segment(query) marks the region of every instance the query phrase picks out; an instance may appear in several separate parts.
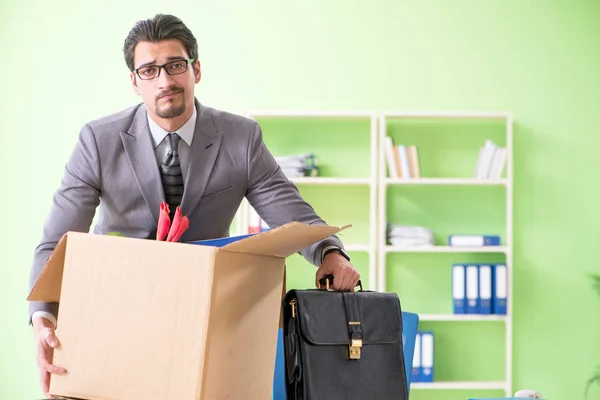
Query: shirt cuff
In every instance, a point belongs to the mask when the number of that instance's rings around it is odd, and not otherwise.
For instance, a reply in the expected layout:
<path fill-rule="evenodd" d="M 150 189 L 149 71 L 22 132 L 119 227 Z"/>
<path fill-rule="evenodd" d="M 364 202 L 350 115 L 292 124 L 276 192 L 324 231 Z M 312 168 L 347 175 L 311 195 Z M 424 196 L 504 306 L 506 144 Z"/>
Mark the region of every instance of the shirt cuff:
<path fill-rule="evenodd" d="M 37 318 L 44 318 L 48 320 L 53 324 L 55 330 L 57 325 L 57 320 L 55 316 L 47 312 L 43 311 L 37 311 L 33 313 L 32 317 L 32 321 Z"/>
<path fill-rule="evenodd" d="M 323 263 L 325 254 L 328 251 L 332 249 L 340 249 L 340 247 L 335 245 L 329 245 L 324 248 L 321 253 L 321 264 Z"/>

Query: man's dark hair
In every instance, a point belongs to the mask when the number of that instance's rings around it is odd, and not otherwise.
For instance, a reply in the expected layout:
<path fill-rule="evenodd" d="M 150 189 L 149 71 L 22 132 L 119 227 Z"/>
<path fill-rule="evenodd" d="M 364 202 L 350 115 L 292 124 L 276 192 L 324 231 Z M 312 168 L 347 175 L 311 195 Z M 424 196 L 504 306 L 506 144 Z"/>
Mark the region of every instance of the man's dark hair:
<path fill-rule="evenodd" d="M 178 39 L 182 42 L 190 58 L 198 59 L 198 48 L 197 41 L 193 34 L 181 20 L 175 16 L 162 14 L 157 14 L 151 19 L 139 20 L 130 31 L 124 43 L 123 51 L 126 64 L 130 71 L 134 71 L 134 51 L 137 44 L 141 41 L 158 42 L 163 40 Z"/>

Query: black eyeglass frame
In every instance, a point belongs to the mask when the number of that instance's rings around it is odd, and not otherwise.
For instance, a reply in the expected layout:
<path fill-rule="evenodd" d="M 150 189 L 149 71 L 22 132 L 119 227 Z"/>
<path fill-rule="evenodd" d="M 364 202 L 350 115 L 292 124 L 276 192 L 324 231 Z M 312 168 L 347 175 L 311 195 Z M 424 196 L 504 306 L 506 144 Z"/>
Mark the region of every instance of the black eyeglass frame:
<path fill-rule="evenodd" d="M 194 57 L 189 59 L 185 59 L 173 60 L 161 65 L 145 65 L 138 68 L 134 70 L 135 74 L 142 80 L 150 80 L 157 79 L 160 75 L 162 69 L 165 69 L 166 73 L 170 75 L 177 75 L 185 73 L 188 69 L 188 65 L 195 61 Z M 145 68 L 149 68 L 152 67 L 158 67 L 158 73 L 154 76 L 150 78 L 144 78 L 140 75 L 139 71 Z M 183 62 L 181 61 L 185 62 L 185 68 L 183 71 L 175 73 L 171 73 L 166 67 L 171 64 L 179 62 Z"/>

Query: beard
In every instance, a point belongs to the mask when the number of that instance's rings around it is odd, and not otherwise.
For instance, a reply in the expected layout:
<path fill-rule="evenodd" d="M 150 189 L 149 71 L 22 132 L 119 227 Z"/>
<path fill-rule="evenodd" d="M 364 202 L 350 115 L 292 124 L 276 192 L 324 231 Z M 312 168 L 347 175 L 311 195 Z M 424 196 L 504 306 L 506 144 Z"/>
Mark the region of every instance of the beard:
<path fill-rule="evenodd" d="M 155 112 L 158 117 L 166 119 L 173 118 L 180 116 L 185 113 L 186 109 L 186 104 L 185 99 L 183 95 L 183 89 L 179 87 L 173 87 L 168 90 L 162 93 L 156 98 L 155 103 Z M 163 105 L 158 104 L 162 97 L 168 94 L 172 94 L 174 93 L 178 93 L 178 96 L 175 98 L 167 99 Z M 181 103 L 177 105 L 177 101 L 181 101 Z M 180 100 L 178 98 L 180 95 Z"/>

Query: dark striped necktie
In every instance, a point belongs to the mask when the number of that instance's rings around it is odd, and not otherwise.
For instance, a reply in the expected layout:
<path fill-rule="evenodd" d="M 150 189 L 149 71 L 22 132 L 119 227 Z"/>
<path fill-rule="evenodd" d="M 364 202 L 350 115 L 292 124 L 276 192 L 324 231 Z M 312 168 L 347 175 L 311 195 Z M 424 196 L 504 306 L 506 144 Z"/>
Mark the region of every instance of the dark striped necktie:
<path fill-rule="evenodd" d="M 166 155 L 161 163 L 160 168 L 161 177 L 165 196 L 165 200 L 169 205 L 171 219 L 175 213 L 176 207 L 180 205 L 184 189 L 183 180 L 178 152 L 179 135 L 175 133 L 169 133 L 167 136 L 167 141 L 169 148 Z"/>

